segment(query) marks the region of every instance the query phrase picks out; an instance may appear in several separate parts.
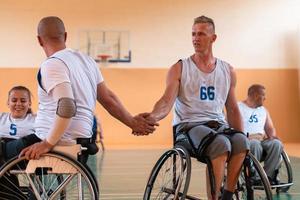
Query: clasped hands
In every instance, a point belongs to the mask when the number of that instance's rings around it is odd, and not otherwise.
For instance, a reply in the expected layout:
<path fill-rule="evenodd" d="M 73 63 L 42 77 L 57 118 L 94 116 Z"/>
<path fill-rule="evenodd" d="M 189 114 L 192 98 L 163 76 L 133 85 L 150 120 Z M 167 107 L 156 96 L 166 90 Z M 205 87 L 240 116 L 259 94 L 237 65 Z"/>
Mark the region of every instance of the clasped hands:
<path fill-rule="evenodd" d="M 133 120 L 134 122 L 131 128 L 132 128 L 132 134 L 138 136 L 145 135 L 149 135 L 149 134 L 154 132 L 156 128 L 154 127 L 159 125 L 156 121 L 151 115 L 150 113 L 141 113 L 133 117 Z"/>

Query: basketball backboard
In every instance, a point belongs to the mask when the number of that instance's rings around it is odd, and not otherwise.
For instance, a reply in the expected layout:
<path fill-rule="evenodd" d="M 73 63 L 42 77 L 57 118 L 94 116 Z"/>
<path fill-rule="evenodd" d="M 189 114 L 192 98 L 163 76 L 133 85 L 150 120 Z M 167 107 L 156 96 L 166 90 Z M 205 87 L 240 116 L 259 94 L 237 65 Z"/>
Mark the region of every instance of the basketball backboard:
<path fill-rule="evenodd" d="M 129 31 L 116 31 L 94 30 L 88 30 L 84 31 L 80 31 L 79 36 L 78 49 L 86 53 L 90 56 L 95 59 L 96 62 L 131 62 L 131 53 L 129 45 L 130 41 L 130 36 Z"/>

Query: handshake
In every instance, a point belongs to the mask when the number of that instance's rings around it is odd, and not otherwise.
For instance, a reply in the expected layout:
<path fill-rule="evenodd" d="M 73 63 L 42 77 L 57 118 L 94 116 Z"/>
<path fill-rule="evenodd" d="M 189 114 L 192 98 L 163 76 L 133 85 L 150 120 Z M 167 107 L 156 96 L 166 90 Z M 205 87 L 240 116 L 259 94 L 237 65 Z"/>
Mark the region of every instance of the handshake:
<path fill-rule="evenodd" d="M 133 117 L 132 124 L 131 123 L 132 134 L 138 136 L 145 135 L 149 135 L 149 134 L 154 132 L 156 128 L 155 127 L 155 126 L 159 126 L 156 119 L 152 116 L 151 117 L 151 113 L 141 113 Z"/>

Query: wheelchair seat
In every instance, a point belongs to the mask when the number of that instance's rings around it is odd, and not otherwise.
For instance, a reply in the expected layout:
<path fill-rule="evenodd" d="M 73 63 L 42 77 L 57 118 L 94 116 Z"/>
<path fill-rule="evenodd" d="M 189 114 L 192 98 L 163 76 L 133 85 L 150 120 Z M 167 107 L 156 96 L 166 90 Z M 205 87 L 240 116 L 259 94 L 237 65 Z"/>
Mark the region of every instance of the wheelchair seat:
<path fill-rule="evenodd" d="M 68 156 L 69 156 L 74 159 L 77 160 L 77 156 L 81 154 L 82 150 L 86 150 L 88 148 L 84 147 L 83 148 L 80 144 L 77 144 L 73 145 L 67 145 L 69 146 L 63 145 L 55 145 L 53 149 L 52 150 L 53 152 L 57 152 L 62 153 Z"/>

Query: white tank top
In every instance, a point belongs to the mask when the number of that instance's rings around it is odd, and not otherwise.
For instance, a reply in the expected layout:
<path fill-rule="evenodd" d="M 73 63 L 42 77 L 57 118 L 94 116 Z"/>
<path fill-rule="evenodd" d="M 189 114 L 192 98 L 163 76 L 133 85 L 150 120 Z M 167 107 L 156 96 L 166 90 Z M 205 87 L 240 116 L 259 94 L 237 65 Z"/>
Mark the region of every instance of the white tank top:
<path fill-rule="evenodd" d="M 34 132 L 34 127 L 35 115 L 29 114 L 26 115 L 25 118 L 13 118 L 10 113 L 0 113 L 0 137 L 6 138 L 17 139 L 27 135 L 35 133 Z"/>
<path fill-rule="evenodd" d="M 265 134 L 264 128 L 266 121 L 267 117 L 267 113 L 266 109 L 262 106 L 256 108 L 252 108 L 248 107 L 245 103 L 241 102 L 238 102 L 238 104 L 242 117 L 243 121 L 244 131 L 246 133 L 252 134 L 257 133 Z"/>
<path fill-rule="evenodd" d="M 182 71 L 179 91 L 175 102 L 175 106 L 173 124 L 174 125 L 185 122 L 202 122 L 213 120 L 217 121 L 223 124 L 227 124 L 224 113 L 224 108 L 227 98 L 230 87 L 231 80 L 230 69 L 229 64 L 219 59 L 216 59 L 216 67 L 212 72 L 208 73 L 202 72 L 195 64 L 193 60 L 192 61 L 191 57 L 182 60 Z"/>
<path fill-rule="evenodd" d="M 45 139 L 54 122 L 57 108 L 57 103 L 53 98 L 50 90 L 57 85 L 63 82 L 67 82 L 71 83 L 74 97 L 76 102 L 77 110 L 76 115 L 72 119 L 70 124 L 66 131 L 58 143 L 62 145 L 67 144 L 74 144 L 77 137 L 78 138 L 89 138 L 92 136 L 93 112 L 95 108 L 97 95 L 97 85 L 104 80 L 96 63 L 93 59 L 86 55 L 71 49 L 65 49 L 55 53 L 42 64 L 40 69 L 41 73 L 39 82 L 40 82 L 38 89 L 39 101 L 39 107 L 35 124 L 36 134 L 40 139 Z M 47 78 L 43 77 L 50 74 L 43 74 L 43 69 L 48 67 L 55 68 L 58 70 L 51 70 L 51 81 L 42 82 Z M 60 70 L 67 67 L 68 75 L 62 77 L 58 74 L 64 73 Z M 41 82 L 45 84 L 46 88 L 41 87 Z"/>

